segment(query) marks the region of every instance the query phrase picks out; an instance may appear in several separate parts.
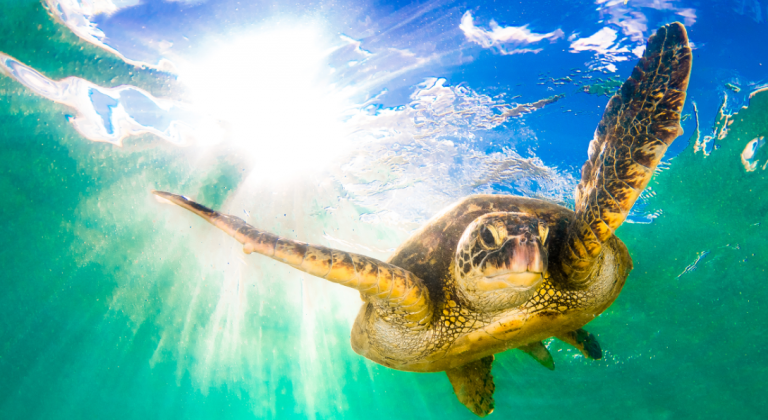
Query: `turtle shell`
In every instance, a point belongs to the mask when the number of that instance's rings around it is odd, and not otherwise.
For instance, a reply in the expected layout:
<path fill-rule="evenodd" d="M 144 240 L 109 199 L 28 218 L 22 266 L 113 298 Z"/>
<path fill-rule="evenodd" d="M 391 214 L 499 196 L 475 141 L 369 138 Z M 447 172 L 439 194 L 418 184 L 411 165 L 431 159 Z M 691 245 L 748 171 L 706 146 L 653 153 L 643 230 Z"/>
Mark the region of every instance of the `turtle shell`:
<path fill-rule="evenodd" d="M 626 247 L 614 236 L 609 240 L 593 274 L 594 282 L 585 290 L 569 290 L 566 276 L 562 273 L 560 257 L 567 238 L 569 225 L 576 216 L 574 212 L 564 207 L 543 200 L 501 195 L 474 195 L 466 198 L 447 208 L 433 218 L 401 245 L 387 262 L 410 271 L 426 285 L 436 316 L 431 329 L 414 334 L 390 324 L 385 315 L 378 315 L 371 303 L 364 304 L 355 322 L 351 336 L 352 347 L 358 353 L 380 364 L 400 370 L 430 372 L 452 369 L 505 350 L 526 345 L 580 328 L 606 309 L 618 295 L 632 266 Z M 548 255 L 549 274 L 535 295 L 520 306 L 486 313 L 473 310 L 457 299 L 455 278 L 452 267 L 457 246 L 466 228 L 477 218 L 492 212 L 517 212 L 538 218 L 549 224 Z"/>

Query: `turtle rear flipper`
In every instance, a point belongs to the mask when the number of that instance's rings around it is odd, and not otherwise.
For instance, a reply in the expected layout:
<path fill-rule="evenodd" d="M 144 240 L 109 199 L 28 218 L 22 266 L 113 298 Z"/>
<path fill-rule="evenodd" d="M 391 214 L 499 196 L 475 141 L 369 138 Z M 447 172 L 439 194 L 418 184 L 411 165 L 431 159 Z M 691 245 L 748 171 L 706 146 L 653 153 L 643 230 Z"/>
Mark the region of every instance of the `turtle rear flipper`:
<path fill-rule="evenodd" d="M 255 228 L 238 217 L 222 214 L 179 195 L 153 190 L 152 193 L 196 214 L 241 242 L 245 253 L 257 252 L 312 275 L 358 290 L 376 304 L 397 309 L 391 316 L 401 316 L 405 326 L 413 330 L 426 329 L 430 324 L 432 317 L 432 306 L 427 289 L 421 280 L 410 272 L 401 268 L 369 257 L 287 239 Z"/>
<path fill-rule="evenodd" d="M 533 358 L 537 361 L 543 366 L 550 370 L 554 370 L 555 368 L 554 360 L 550 353 L 544 344 L 540 341 L 517 348 L 524 352 Z"/>
<path fill-rule="evenodd" d="M 582 178 L 575 192 L 576 219 L 569 225 L 568 236 L 561 253 L 563 277 L 568 286 L 575 289 L 586 289 L 602 250 L 602 244 L 614 235 L 614 231 L 623 223 L 633 205 L 650 180 L 653 173 L 668 147 L 681 132 L 680 119 L 690 74 L 692 56 L 684 26 L 677 22 L 662 27 L 650 37 L 644 54 L 619 92 L 611 98 L 589 146 L 589 157 L 582 169 Z"/>
<path fill-rule="evenodd" d="M 491 373 L 491 369 L 494 356 L 488 356 L 483 358 L 459 367 L 452 369 L 446 371 L 455 393 L 461 403 L 478 416 L 483 417 L 493 412 L 494 406 L 493 394 L 495 390 L 495 385 Z"/>
<path fill-rule="evenodd" d="M 576 348 L 586 357 L 591 359 L 598 360 L 602 358 L 602 350 L 595 336 L 583 329 L 577 329 L 579 330 L 572 331 L 556 336 L 556 338 Z"/>

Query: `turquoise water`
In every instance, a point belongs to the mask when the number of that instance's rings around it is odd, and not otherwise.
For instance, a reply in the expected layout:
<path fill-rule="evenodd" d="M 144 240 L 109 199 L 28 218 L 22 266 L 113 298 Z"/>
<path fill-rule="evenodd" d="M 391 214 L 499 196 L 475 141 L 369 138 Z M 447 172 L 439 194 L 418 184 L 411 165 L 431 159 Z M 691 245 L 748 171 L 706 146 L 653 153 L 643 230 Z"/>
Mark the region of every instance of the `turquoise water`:
<path fill-rule="evenodd" d="M 44 78 L 25 79 L 7 69 L 0 72 L 0 142 L 1 237 L 5 239 L 0 256 L 0 418 L 42 418 L 475 418 L 456 399 L 444 373 L 418 374 L 390 370 L 357 356 L 349 346 L 349 330 L 360 303 L 358 294 L 256 256 L 245 256 L 234 241 L 200 220 L 155 200 L 150 189 L 179 192 L 278 234 L 383 258 L 432 214 L 464 195 L 481 192 L 525 194 L 572 205 L 571 191 L 590 136 L 614 77 L 623 80 L 633 60 L 619 61 L 619 75 L 597 74 L 605 83 L 591 83 L 593 96 L 560 87 L 499 98 L 493 88 L 472 90 L 472 81 L 494 78 L 472 70 L 473 62 L 510 57 L 505 49 L 409 73 L 406 82 L 396 80 L 405 59 L 388 56 L 383 46 L 340 48 L 332 58 L 351 63 L 350 55 L 370 54 L 381 73 L 366 79 L 352 65 L 334 66 L 332 90 L 299 85 L 303 99 L 289 104 L 295 112 L 274 131 L 259 131 L 275 118 L 256 96 L 239 102 L 247 114 L 254 106 L 267 116 L 252 125 L 235 122 L 214 125 L 228 134 L 214 142 L 202 121 L 222 119 L 209 109 L 185 108 L 178 103 L 194 103 L 195 90 L 164 67 L 143 67 L 78 35 L 37 2 L 24 0 L 2 4 L 0 52 Z M 516 350 L 497 355 L 494 367 L 496 410 L 489 418 L 761 418 L 767 416 L 764 378 L 768 373 L 766 346 L 768 242 L 768 150 L 760 139 L 768 134 L 768 91 L 759 91 L 766 70 L 719 71 L 704 45 L 697 52 L 687 108 L 686 132 L 652 181 L 632 219 L 617 231 L 633 256 L 635 268 L 617 302 L 586 328 L 600 340 L 604 359 L 592 362 L 557 340 L 547 343 L 558 368 L 551 372 Z M 103 132 L 81 105 L 29 81 L 62 81 L 69 76 L 92 83 L 90 98 L 104 125 Z M 325 118 L 313 97 L 341 115 L 338 125 L 304 131 L 302 124 L 321 124 L 308 109 Z M 519 55 L 521 60 L 545 59 L 553 77 L 568 73 L 573 64 L 555 60 L 547 52 Z M 519 117 L 500 117 L 518 101 L 529 104 L 548 98 L 547 104 Z M 420 16 L 444 4 L 426 3 L 420 10 L 390 4 L 393 16 Z M 570 138 L 548 138 L 547 130 L 577 130 L 587 128 Z M 704 33 L 705 17 L 690 28 L 691 40 Z M 718 115 L 722 95 L 706 96 L 717 78 L 717 92 L 730 94 Z M 279 132 L 317 140 L 297 144 Z M 133 120 L 119 118 L 117 102 L 126 107 Z M 742 93 L 723 86 L 724 80 L 739 81 Z M 98 101 L 94 90 L 120 99 Z M 130 95 L 113 93 L 118 86 L 131 86 Z M 116 23 L 97 16 L 105 30 Z M 463 7 L 450 23 L 458 28 Z M 158 9 L 182 6 L 158 1 Z M 243 144 L 241 131 L 255 138 Z M 492 82 L 498 91 L 508 84 Z"/>

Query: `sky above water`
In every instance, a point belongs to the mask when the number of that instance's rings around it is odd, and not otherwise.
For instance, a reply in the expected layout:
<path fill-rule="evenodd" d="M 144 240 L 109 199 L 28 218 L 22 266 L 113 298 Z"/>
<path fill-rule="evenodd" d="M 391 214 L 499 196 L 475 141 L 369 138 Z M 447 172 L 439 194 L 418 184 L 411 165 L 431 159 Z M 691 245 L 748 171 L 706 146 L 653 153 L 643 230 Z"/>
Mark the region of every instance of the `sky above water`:
<path fill-rule="evenodd" d="M 683 130 L 618 236 L 627 244 L 636 266 L 617 302 L 587 328 L 599 338 L 605 358 L 590 362 L 560 342 L 547 342 L 557 367 L 552 373 L 516 350 L 497 355 L 495 417 L 582 418 L 712 418 L 765 416 L 765 330 L 768 208 L 765 137 L 768 132 L 768 3 L 764 0 L 625 0 L 510 2 L 320 2 L 80 0 L 22 0 L 0 2 L 0 89 L 2 230 L 8 244 L 0 252 L 4 274 L 0 290 L 0 418 L 474 418 L 455 398 L 445 375 L 396 372 L 359 357 L 349 348 L 349 329 L 361 302 L 355 293 L 242 251 L 231 239 L 200 220 L 155 200 L 148 190 L 159 189 L 183 194 L 280 235 L 382 258 L 443 207 L 470 193 L 514 194 L 547 199 L 568 207 L 593 132 L 609 97 L 628 76 L 649 35 L 664 23 L 684 22 L 694 49 L 694 65 L 684 113 Z"/>

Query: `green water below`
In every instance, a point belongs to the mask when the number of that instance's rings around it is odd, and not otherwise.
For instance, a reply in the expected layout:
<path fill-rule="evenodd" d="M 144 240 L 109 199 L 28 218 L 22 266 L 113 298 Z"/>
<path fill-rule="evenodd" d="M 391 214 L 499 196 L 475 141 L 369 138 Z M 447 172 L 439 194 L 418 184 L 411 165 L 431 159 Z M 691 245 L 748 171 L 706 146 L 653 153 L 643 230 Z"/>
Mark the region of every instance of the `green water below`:
<path fill-rule="evenodd" d="M 191 193 L 200 201 L 220 208 L 242 183 L 249 164 L 223 148 L 202 159 L 195 150 L 178 148 L 148 136 L 130 138 L 122 148 L 83 140 L 65 119 L 70 110 L 37 96 L 10 78 L 0 75 L 0 145 L 0 237 L 4 238 L 0 259 L 0 419 L 138 418 L 475 418 L 456 399 L 445 375 L 393 371 L 356 356 L 348 344 L 350 326 L 359 303 L 357 295 L 256 256 L 245 261 L 231 240 L 204 223 L 157 203 L 147 191 L 154 188 Z M 635 266 L 617 303 L 586 328 L 597 335 L 605 354 L 601 361 L 589 361 L 559 342 L 548 343 L 558 368 L 551 373 L 520 352 L 500 353 L 494 366 L 497 411 L 490 418 L 617 418 L 636 419 L 761 418 L 766 416 L 768 287 L 768 171 L 764 168 L 768 147 L 757 150 L 758 169 L 747 173 L 740 157 L 749 140 L 768 135 L 768 91 L 754 95 L 748 107 L 733 115 L 727 134 L 710 154 L 694 153 L 693 143 L 652 180 L 647 211 L 662 210 L 651 224 L 624 224 L 617 233 L 630 250 Z M 132 67 L 71 35 L 52 21 L 36 1 L 6 2 L 0 24 L 3 33 L 26 33 L 30 37 L 1 37 L 0 50 L 54 79 L 75 75 L 107 87 L 129 83 L 163 96 L 177 90 L 159 75 Z M 336 187 L 293 180 L 257 183 L 249 188 L 252 223 L 277 233 L 327 244 L 323 231 L 386 251 L 406 236 L 379 225 L 352 224 L 363 210 L 349 205 L 330 215 L 316 211 L 335 203 Z M 386 252 L 370 251 L 371 256 L 384 257 Z"/>

